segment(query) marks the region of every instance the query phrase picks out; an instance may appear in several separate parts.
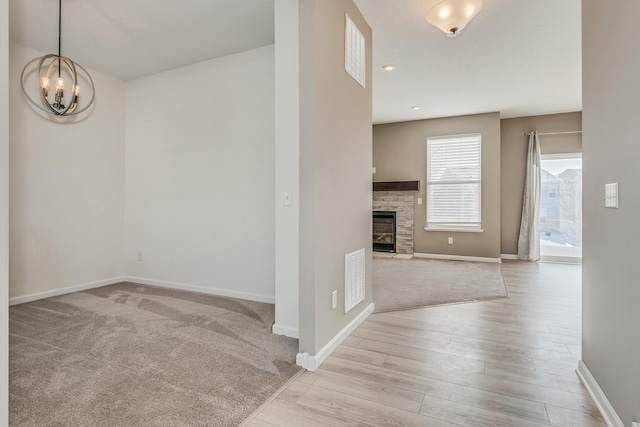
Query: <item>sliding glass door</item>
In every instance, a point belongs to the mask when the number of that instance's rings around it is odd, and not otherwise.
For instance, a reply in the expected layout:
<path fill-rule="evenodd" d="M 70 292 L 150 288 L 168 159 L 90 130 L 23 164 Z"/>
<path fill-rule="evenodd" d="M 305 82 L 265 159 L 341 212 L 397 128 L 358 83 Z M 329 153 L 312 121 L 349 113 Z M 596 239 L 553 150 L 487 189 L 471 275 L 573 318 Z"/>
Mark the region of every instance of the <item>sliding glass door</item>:
<path fill-rule="evenodd" d="M 540 221 L 540 247 L 541 261 L 580 263 L 582 258 L 582 159 L 580 154 L 564 154 L 560 155 L 541 155 L 541 198 Z"/>

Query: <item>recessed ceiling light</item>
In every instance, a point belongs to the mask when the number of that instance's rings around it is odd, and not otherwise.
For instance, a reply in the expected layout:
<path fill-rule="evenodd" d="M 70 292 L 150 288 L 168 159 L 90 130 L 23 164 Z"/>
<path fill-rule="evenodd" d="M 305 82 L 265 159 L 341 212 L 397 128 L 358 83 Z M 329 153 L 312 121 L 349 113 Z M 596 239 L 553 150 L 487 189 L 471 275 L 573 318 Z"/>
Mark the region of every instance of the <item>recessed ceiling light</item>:
<path fill-rule="evenodd" d="M 396 66 L 391 64 L 387 64 L 382 67 L 385 71 L 391 71 L 395 69 L 396 67 Z"/>
<path fill-rule="evenodd" d="M 419 106 L 412 106 L 412 108 L 411 106 L 412 110 L 419 110 L 422 108 Z"/>

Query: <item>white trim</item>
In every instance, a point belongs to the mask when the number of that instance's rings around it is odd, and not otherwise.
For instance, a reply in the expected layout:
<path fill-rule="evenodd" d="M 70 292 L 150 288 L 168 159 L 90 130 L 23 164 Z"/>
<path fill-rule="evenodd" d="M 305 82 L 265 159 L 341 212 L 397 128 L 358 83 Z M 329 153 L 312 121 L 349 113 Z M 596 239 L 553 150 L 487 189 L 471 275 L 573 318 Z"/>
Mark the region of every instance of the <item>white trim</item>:
<path fill-rule="evenodd" d="M 62 288 L 8 299 L 10 306 L 71 293 L 100 287 L 128 281 L 145 285 L 159 287 L 189 291 L 254 301 L 275 304 L 275 298 L 268 296 L 206 287 L 163 281 L 130 276 L 123 276 Z M 282 328 L 278 330 L 289 332 L 280 334 L 292 337 L 297 338 L 298 331 L 291 328 Z M 295 336 L 289 334 L 296 334 Z"/>
<path fill-rule="evenodd" d="M 22 296 L 11 298 L 9 300 L 9 305 L 11 306 L 25 303 L 47 298 L 68 294 L 81 291 L 114 284 L 127 281 L 127 277 L 116 277 L 114 278 L 106 279 L 68 287 Z"/>
<path fill-rule="evenodd" d="M 624 427 L 624 425 L 593 376 L 592 375 L 582 360 L 579 360 L 576 372 L 602 415 L 608 427 Z"/>
<path fill-rule="evenodd" d="M 485 231 L 481 228 L 460 228 L 450 227 L 452 228 L 440 227 L 426 226 L 425 225 L 424 230 L 428 232 L 440 232 L 438 231 L 447 232 L 452 232 L 473 233 L 481 233 Z"/>
<path fill-rule="evenodd" d="M 263 295 L 241 292 L 200 286 L 166 281 L 129 276 L 125 279 L 128 281 L 150 286 L 182 290 L 214 295 L 234 298 L 273 304 L 275 303 L 275 297 Z"/>
<path fill-rule="evenodd" d="M 412 255 L 416 258 L 435 259 L 462 261 L 478 262 L 495 263 L 502 264 L 501 258 L 478 257 L 438 254 L 415 253 Z"/>
<path fill-rule="evenodd" d="M 355 318 L 332 339 L 314 356 L 309 355 L 307 352 L 303 353 L 298 353 L 296 357 L 296 364 L 312 372 L 314 372 L 347 337 L 374 311 L 374 304 L 371 303 Z"/>
<path fill-rule="evenodd" d="M 540 256 L 540 262 L 546 263 L 569 264 L 579 265 L 582 264 L 582 257 L 572 257 L 552 256 Z"/>
<path fill-rule="evenodd" d="M 297 328 L 293 328 L 285 326 L 274 324 L 272 327 L 272 333 L 276 335 L 281 335 L 289 337 L 298 339 L 299 337 L 299 331 Z"/>
<path fill-rule="evenodd" d="M 516 254 L 500 254 L 500 258 L 502 259 L 509 260 L 519 260 L 518 255 Z"/>
<path fill-rule="evenodd" d="M 554 160 L 569 159 L 573 159 L 582 158 L 582 153 L 560 153 L 556 154 L 541 154 L 540 158 L 542 159 L 540 160 Z"/>

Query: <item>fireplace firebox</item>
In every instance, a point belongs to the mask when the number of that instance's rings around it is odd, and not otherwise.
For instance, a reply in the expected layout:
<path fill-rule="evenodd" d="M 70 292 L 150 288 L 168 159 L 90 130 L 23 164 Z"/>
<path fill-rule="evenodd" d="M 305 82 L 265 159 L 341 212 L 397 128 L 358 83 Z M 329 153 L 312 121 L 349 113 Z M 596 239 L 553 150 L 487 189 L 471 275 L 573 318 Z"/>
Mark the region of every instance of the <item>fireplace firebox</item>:
<path fill-rule="evenodd" d="M 396 212 L 392 211 L 373 211 L 373 251 L 380 252 L 387 252 L 396 253 Z"/>

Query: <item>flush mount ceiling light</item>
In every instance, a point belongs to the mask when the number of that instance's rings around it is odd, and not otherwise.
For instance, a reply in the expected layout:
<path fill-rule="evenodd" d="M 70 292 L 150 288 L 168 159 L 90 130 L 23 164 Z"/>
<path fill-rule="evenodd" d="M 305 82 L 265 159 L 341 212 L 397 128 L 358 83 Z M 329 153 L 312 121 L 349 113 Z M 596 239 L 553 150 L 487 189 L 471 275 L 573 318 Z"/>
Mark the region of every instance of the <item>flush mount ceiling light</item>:
<path fill-rule="evenodd" d="M 447 34 L 448 37 L 457 37 L 464 28 L 470 21 L 474 17 L 478 14 L 482 7 L 482 0 L 442 0 L 430 9 L 426 17 L 427 21 Z"/>
<path fill-rule="evenodd" d="M 422 108 L 419 106 L 412 106 L 411 109 L 414 110 L 419 110 Z"/>
<path fill-rule="evenodd" d="M 57 116 L 68 116 L 78 114 L 86 110 L 93 104 L 95 97 L 95 88 L 92 78 L 84 67 L 68 58 L 61 55 L 61 0 L 59 0 L 58 39 L 58 54 L 49 54 L 34 59 L 27 63 L 23 69 L 21 76 L 21 85 L 24 96 L 36 107 L 49 114 Z M 88 102 L 80 107 L 80 83 L 91 94 L 87 96 Z M 31 91 L 26 85 L 26 78 L 31 75 L 36 76 L 37 83 Z M 54 90 L 48 90 L 53 82 Z M 37 90 L 39 95 L 31 94 Z M 65 95 L 65 85 L 67 90 Z"/>
<path fill-rule="evenodd" d="M 382 67 L 384 71 L 391 71 L 396 69 L 396 66 L 391 64 L 387 64 Z"/>

